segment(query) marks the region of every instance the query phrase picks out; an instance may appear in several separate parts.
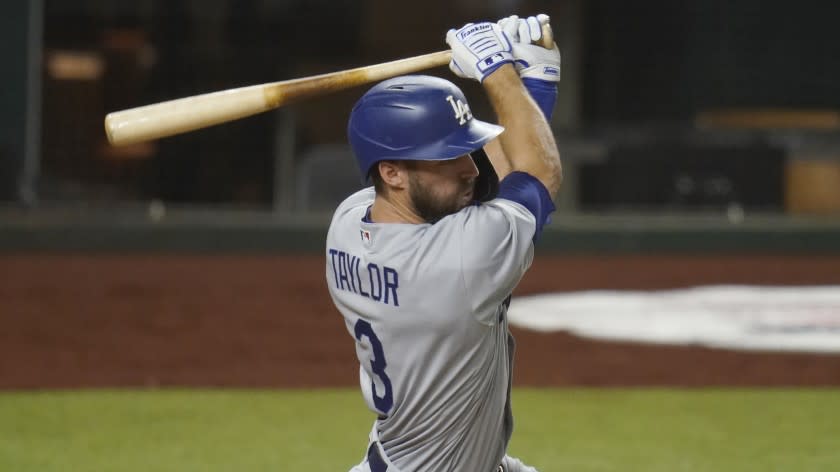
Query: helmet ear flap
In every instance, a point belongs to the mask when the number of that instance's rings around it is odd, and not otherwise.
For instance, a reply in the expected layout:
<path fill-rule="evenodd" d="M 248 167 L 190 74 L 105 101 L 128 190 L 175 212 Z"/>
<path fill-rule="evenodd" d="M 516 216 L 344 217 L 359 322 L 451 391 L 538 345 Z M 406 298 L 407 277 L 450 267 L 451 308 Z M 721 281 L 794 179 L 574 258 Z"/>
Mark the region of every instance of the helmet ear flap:
<path fill-rule="evenodd" d="M 474 196 L 477 201 L 484 202 L 494 199 L 497 196 L 499 188 L 499 178 L 489 158 L 483 148 L 479 148 L 471 153 L 472 158 L 479 172 L 479 174 L 475 181 L 474 188 Z"/>

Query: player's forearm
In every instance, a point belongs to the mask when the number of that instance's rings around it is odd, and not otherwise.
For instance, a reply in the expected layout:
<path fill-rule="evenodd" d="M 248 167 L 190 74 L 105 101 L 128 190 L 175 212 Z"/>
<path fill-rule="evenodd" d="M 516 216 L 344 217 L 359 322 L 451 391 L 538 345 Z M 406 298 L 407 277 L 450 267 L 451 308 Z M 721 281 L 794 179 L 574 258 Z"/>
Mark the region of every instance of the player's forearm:
<path fill-rule="evenodd" d="M 485 145 L 484 149 L 500 181 L 512 171 L 512 167 L 507 157 L 504 152 L 498 138 L 496 138 Z"/>
<path fill-rule="evenodd" d="M 483 84 L 499 120 L 499 124 L 505 127 L 505 131 L 500 135 L 499 140 L 512 171 L 521 171 L 532 175 L 543 183 L 553 198 L 557 195 L 562 178 L 559 154 L 552 132 L 542 112 L 527 92 L 513 66 L 505 65 L 485 79 Z"/>

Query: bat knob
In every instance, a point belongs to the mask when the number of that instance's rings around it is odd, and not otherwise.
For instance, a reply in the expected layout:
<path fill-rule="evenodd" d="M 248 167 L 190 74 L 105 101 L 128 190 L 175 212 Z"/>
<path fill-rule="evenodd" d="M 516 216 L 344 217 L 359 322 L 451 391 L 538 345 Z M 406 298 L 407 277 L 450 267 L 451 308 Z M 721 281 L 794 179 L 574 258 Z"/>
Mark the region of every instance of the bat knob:
<path fill-rule="evenodd" d="M 553 49 L 555 45 L 553 37 L 553 33 L 550 24 L 547 23 L 542 25 L 542 34 L 540 40 L 536 43 L 547 49 Z"/>

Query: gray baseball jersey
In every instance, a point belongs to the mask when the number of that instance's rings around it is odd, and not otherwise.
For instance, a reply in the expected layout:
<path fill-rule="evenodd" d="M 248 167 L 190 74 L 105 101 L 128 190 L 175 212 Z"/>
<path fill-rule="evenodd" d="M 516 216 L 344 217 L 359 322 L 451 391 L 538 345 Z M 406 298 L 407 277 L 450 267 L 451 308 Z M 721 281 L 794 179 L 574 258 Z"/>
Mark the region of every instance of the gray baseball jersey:
<path fill-rule="evenodd" d="M 370 222 L 367 215 L 375 197 L 372 187 L 349 196 L 336 210 L 327 236 L 326 275 L 331 297 L 345 320 L 348 331 L 354 339 L 360 367 L 360 384 L 367 406 L 378 415 L 370 437 L 391 466 L 402 471 L 495 471 L 503 460 L 513 426 L 510 404 L 511 371 L 514 343 L 508 331 L 506 313 L 510 295 L 533 259 L 533 238 L 553 208 L 535 211 L 512 199 L 498 198 L 486 203 L 472 205 L 433 224 L 379 224 Z M 540 185 L 534 178 L 521 173 L 518 187 Z M 507 191 L 514 196 L 521 191 Z"/>

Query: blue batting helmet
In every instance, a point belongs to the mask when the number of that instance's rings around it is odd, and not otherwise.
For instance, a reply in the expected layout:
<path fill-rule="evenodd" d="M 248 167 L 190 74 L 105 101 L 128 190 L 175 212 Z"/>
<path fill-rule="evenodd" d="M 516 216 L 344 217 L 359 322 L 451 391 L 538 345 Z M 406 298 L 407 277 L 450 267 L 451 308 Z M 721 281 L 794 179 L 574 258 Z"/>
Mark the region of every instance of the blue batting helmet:
<path fill-rule="evenodd" d="M 453 83 L 437 77 L 418 75 L 411 75 L 389 79 L 374 86 L 357 102 L 351 113 L 348 126 L 348 136 L 363 178 L 367 179 L 375 163 L 384 160 L 448 160 L 481 150 L 483 146 L 502 132 L 502 127 L 473 118 L 462 91 Z M 493 170 L 488 161 L 480 163 L 478 171 Z M 475 153 L 486 161 L 486 155 L 482 152 Z"/>

